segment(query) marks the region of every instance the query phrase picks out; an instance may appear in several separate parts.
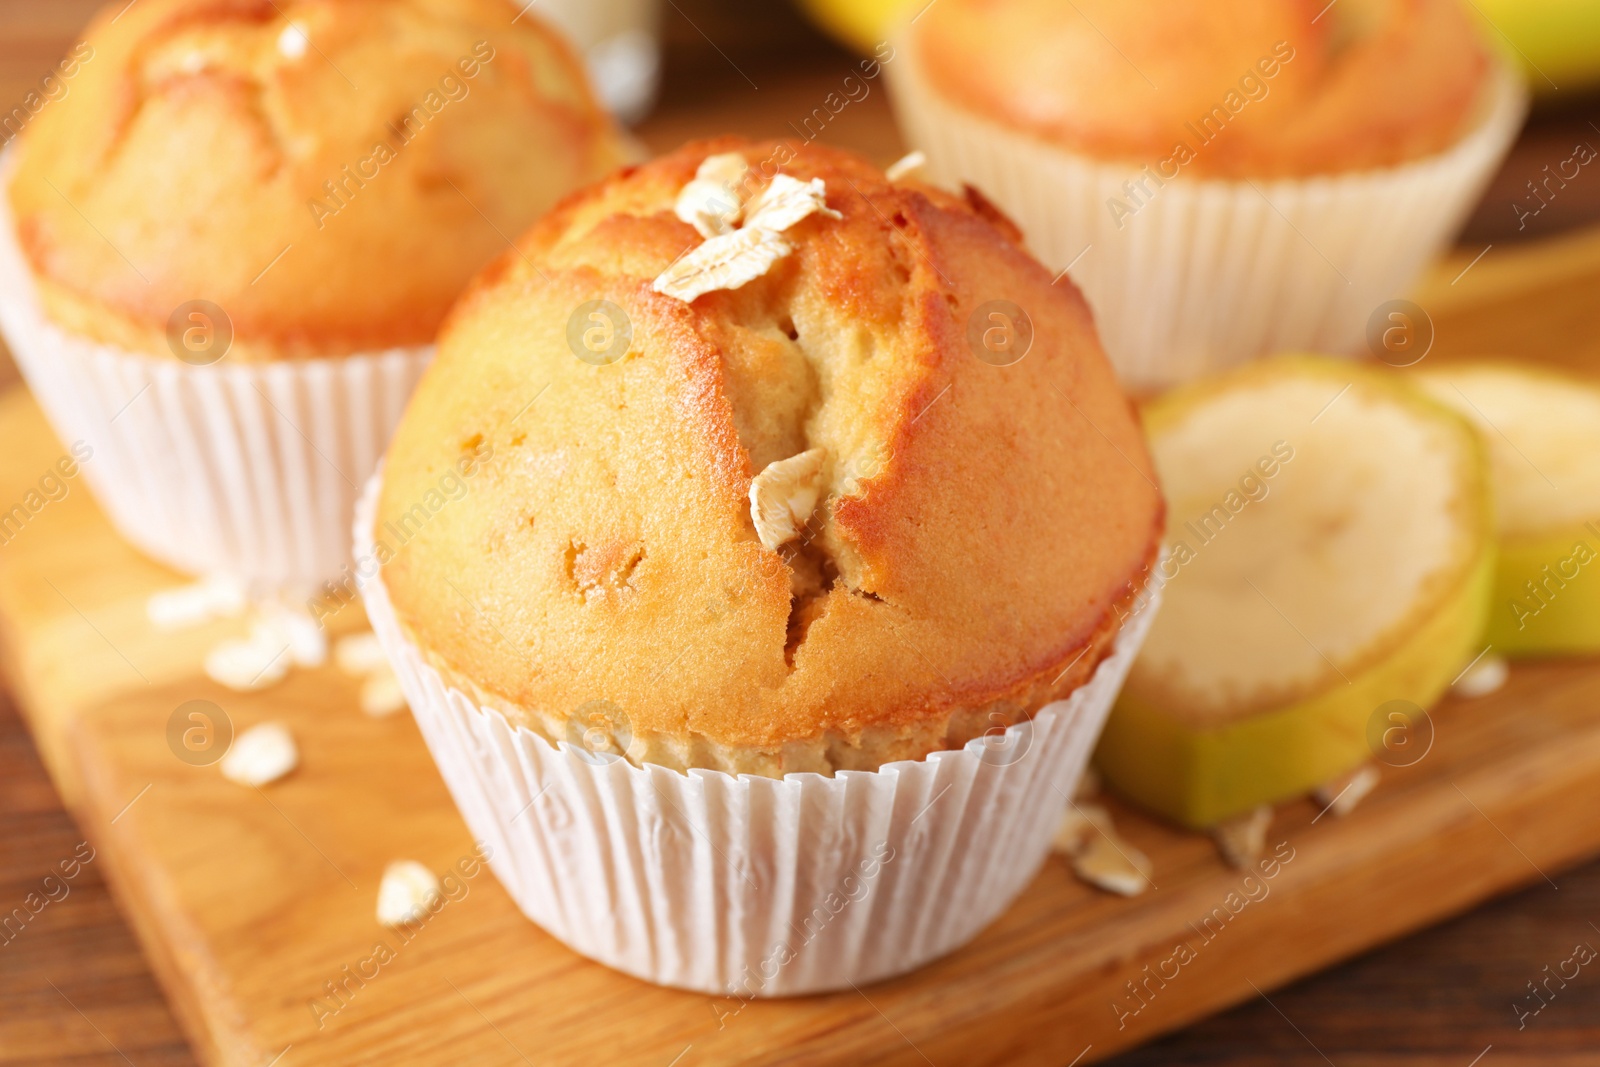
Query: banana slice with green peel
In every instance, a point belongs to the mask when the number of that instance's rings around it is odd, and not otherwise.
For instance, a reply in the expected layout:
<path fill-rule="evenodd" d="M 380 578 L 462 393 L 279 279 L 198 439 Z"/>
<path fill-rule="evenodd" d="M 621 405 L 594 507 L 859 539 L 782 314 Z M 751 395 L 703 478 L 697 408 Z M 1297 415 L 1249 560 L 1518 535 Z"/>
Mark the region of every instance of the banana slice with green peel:
<path fill-rule="evenodd" d="M 1479 647 L 1493 571 L 1494 543 L 1488 462 L 1481 442 L 1465 420 L 1392 374 L 1329 358 L 1296 356 L 1274 359 L 1167 394 L 1144 409 L 1146 428 L 1169 502 L 1168 554 L 1151 580 L 1162 584 L 1164 602 L 1100 743 L 1095 759 L 1109 784 L 1144 806 L 1188 826 L 1206 827 L 1261 805 L 1301 795 L 1374 757 L 1368 727 L 1383 705 L 1399 700 L 1427 708 Z"/>
<path fill-rule="evenodd" d="M 1600 384 L 1556 372 L 1505 363 L 1482 362 L 1443 366 L 1418 373 L 1415 379 L 1439 400 L 1457 409 L 1479 428 L 1491 458 L 1498 515 L 1499 555 L 1486 639 L 1497 651 L 1512 655 L 1600 652 Z"/>

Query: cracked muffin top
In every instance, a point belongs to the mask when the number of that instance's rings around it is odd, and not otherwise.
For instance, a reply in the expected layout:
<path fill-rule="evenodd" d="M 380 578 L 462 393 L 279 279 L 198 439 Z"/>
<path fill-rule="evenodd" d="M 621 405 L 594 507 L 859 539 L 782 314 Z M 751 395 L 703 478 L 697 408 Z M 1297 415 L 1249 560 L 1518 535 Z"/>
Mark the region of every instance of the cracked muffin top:
<path fill-rule="evenodd" d="M 1108 651 L 1161 536 L 1164 509 L 1136 416 L 1117 386 L 1080 293 L 1027 255 L 1013 226 L 973 191 L 961 199 L 913 181 L 893 181 L 855 155 L 814 145 L 727 141 L 696 143 L 568 198 L 480 276 L 455 309 L 388 453 L 374 530 L 376 559 L 401 626 L 450 683 L 543 735 L 626 753 L 632 761 L 763 774 L 867 768 L 944 749 L 1024 718 L 1085 682 Z"/>
<path fill-rule="evenodd" d="M 1180 4 L 1147 0 L 941 0 L 919 17 L 909 33 L 922 75 L 940 93 L 967 110 L 1066 149 L 1100 159 L 1161 168 L 1162 176 L 1293 177 L 1386 167 L 1443 151 L 1462 136 L 1483 107 L 1491 58 L 1462 0 L 1218 0 Z"/>
<path fill-rule="evenodd" d="M 232 321 L 234 360 L 331 356 L 431 341 L 455 297 L 478 270 L 567 191 L 600 177 L 623 160 L 620 138 L 592 97 L 579 64 L 555 33 L 504 0 L 139 0 L 116 0 L 91 23 L 61 96 L 45 105 L 24 131 L 8 196 L 18 235 L 48 315 L 68 331 L 133 350 L 168 355 L 167 323 L 179 304 L 203 298 L 221 307 Z"/>

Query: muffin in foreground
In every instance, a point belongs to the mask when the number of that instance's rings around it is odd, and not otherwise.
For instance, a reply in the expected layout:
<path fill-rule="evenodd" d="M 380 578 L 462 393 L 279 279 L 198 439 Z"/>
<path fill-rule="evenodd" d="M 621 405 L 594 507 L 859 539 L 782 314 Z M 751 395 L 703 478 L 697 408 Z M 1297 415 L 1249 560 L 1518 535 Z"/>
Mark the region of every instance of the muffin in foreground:
<path fill-rule="evenodd" d="M 1514 137 L 1524 110 L 1524 91 L 1506 64 L 1490 53 L 1460 0 L 1376 0 L 1330 5 L 1292 0 L 1243 0 L 1180 6 L 1086 0 L 1080 7 L 1039 0 L 958 0 L 930 7 L 898 35 L 898 60 L 888 67 L 902 126 L 941 180 L 975 182 L 1017 218 L 1040 257 L 1055 267 L 1073 266 L 1101 325 L 1109 353 L 1126 381 L 1143 389 L 1168 385 L 1278 349 L 1349 351 L 1378 304 L 1401 295 L 1464 217 Z"/>
<path fill-rule="evenodd" d="M 476 271 L 560 196 L 621 162 L 621 141 L 590 95 L 577 62 L 554 33 L 501 0 L 408 4 L 392 0 L 208 3 L 197 0 L 145 0 L 111 5 L 90 25 L 66 95 L 37 114 L 20 136 L 5 175 L 3 324 L 20 362 L 62 438 L 90 440 L 97 458 L 85 468 L 101 501 L 127 536 L 161 560 L 191 571 L 225 571 L 267 584 L 311 583 L 334 576 L 347 558 L 347 532 L 356 489 L 373 467 L 450 304 Z"/>
<path fill-rule="evenodd" d="M 495 844 L 500 874 L 528 915 L 586 954 L 656 981 L 721 991 L 859 863 L 871 860 L 870 901 L 753 990 L 765 994 L 831 988 L 904 970 L 970 939 L 1031 878 L 1149 616 L 1132 608 L 1161 536 L 1164 509 L 1134 412 L 1118 390 L 1081 297 L 1020 250 L 1014 229 L 987 204 L 888 178 L 856 157 L 813 145 L 697 143 L 569 199 L 483 274 L 450 317 L 439 353 L 392 441 L 369 520 L 356 529 L 369 609 L 436 758 L 475 832 Z"/>

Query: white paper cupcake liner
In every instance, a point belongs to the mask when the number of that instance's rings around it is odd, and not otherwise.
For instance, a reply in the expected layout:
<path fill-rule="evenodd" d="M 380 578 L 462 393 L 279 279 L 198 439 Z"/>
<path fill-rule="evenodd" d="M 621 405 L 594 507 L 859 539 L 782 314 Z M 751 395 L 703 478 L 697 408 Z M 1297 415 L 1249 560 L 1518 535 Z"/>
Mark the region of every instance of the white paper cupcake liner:
<path fill-rule="evenodd" d="M 905 972 L 963 946 L 1001 913 L 1035 875 L 1155 611 L 1156 593 L 1124 625 L 1111 652 L 1083 687 L 1000 736 L 868 772 L 786 775 L 782 780 L 704 770 L 685 773 L 554 744 L 446 684 L 402 633 L 379 574 L 361 587 L 370 621 L 401 682 L 427 744 L 472 833 L 492 846 L 491 866 L 525 915 L 575 951 L 644 980 L 743 1000 L 846 988 Z M 374 477 L 356 519 L 357 559 L 374 559 L 372 525 L 379 475 Z"/>
<path fill-rule="evenodd" d="M 148 555 L 178 570 L 196 574 L 223 574 L 246 581 L 260 592 L 309 590 L 341 576 L 350 556 L 349 529 L 360 488 L 375 468 L 410 394 L 432 356 L 432 345 L 335 358 L 258 364 L 222 362 L 207 366 L 133 353 L 68 334 L 49 322 L 40 310 L 4 200 L 0 194 L 0 327 L 33 394 L 63 443 L 85 442 L 93 454 L 81 467 L 92 491 L 120 534 Z"/>
<path fill-rule="evenodd" d="M 1369 318 L 1382 303 L 1405 295 L 1426 264 L 1444 248 L 1478 198 L 1520 129 L 1527 93 L 1510 69 L 1498 70 L 1480 123 L 1445 153 L 1393 168 L 1327 177 L 1249 181 L 1177 177 L 1156 188 L 1141 207 L 1124 186 L 1142 173 L 1133 163 L 1107 163 L 1071 153 L 967 112 L 939 96 L 918 71 L 914 49 L 902 39 L 899 60 L 888 67 L 896 116 L 910 146 L 927 153 L 930 177 L 943 184 L 972 183 L 1017 221 L 1031 250 L 1054 269 L 1068 268 L 1091 305 L 1104 344 L 1123 382 L 1139 390 L 1164 387 L 1280 350 L 1352 353 L 1362 344 Z M 1113 199 L 1137 208 L 1135 214 L 1112 216 Z"/>

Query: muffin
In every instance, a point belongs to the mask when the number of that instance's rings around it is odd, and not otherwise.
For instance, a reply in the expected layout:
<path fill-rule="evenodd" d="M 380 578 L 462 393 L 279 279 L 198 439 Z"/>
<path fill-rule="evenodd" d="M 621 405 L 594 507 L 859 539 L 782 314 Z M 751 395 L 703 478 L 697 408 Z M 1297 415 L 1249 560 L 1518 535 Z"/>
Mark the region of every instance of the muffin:
<path fill-rule="evenodd" d="M 1031 878 L 1151 613 L 1140 581 L 1157 552 L 1165 512 L 1136 418 L 1102 353 L 1083 298 L 1021 250 L 1015 228 L 987 202 L 888 178 L 855 156 L 812 144 L 699 142 L 568 199 L 475 281 L 442 331 L 440 352 L 403 419 L 355 532 L 367 606 L 433 751 L 474 832 L 493 844 L 500 875 L 528 915 L 579 951 L 653 981 L 727 994 L 755 972 L 750 996 L 834 988 L 898 972 L 959 946 L 995 916 Z M 876 888 L 772 974 L 761 969 L 768 952 L 848 877 Z"/>
<path fill-rule="evenodd" d="M 1169 385 L 1278 349 L 1352 350 L 1377 306 L 1403 293 L 1473 205 L 1514 137 L 1525 109 L 1523 90 L 1505 62 L 1489 51 L 1459 0 L 1246 0 L 1179 6 L 1087 0 L 1080 7 L 1037 0 L 942 0 L 902 29 L 890 73 L 896 108 L 909 141 L 926 152 L 936 179 L 974 182 L 1012 214 L 1044 261 L 1081 281 L 1123 380 L 1142 390 Z"/>
<path fill-rule="evenodd" d="M 91 24 L 67 93 L 31 120 L 7 161 L 0 269 L 7 283 L 0 315 L 19 362 L 61 437 L 91 443 L 90 483 L 123 534 L 152 555 L 185 571 L 226 572 L 266 585 L 311 584 L 335 576 L 348 557 L 348 528 L 354 502 L 431 351 L 431 341 L 447 309 L 473 274 L 564 193 L 605 173 L 623 157 L 619 137 L 592 97 L 575 59 L 555 33 L 501 0 L 459 2 L 146 0 L 109 6 Z"/>

